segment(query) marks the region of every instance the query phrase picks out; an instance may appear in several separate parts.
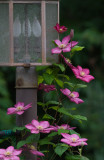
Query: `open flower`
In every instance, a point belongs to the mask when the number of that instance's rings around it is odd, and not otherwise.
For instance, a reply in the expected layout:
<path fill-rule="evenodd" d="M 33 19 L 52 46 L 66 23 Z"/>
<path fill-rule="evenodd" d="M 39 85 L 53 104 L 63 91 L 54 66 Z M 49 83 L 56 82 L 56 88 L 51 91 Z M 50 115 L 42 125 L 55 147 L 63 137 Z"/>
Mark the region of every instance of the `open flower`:
<path fill-rule="evenodd" d="M 37 120 L 31 120 L 33 121 L 29 124 L 28 124 L 24 126 L 28 129 L 30 129 L 31 133 L 39 134 L 37 133 L 41 132 L 44 133 L 48 133 L 52 130 L 54 129 L 49 127 L 51 126 L 50 125 L 48 121 L 42 121 L 38 122 Z"/>
<path fill-rule="evenodd" d="M 68 30 L 67 29 L 65 26 L 61 26 L 57 23 L 55 27 L 54 25 L 54 29 L 59 33 L 62 33 Z"/>
<path fill-rule="evenodd" d="M 70 100 L 72 102 L 76 102 L 74 103 L 78 104 L 85 102 L 79 98 L 77 97 L 79 97 L 79 93 L 74 91 L 72 92 L 68 89 L 66 88 L 64 89 L 60 89 L 63 94 L 67 96 Z"/>
<path fill-rule="evenodd" d="M 13 149 L 15 148 L 12 146 L 10 146 L 6 149 L 0 149 L 0 158 L 4 160 L 19 160 L 21 159 L 17 156 L 21 154 L 22 150 Z"/>
<path fill-rule="evenodd" d="M 52 128 L 53 127 L 54 132 L 55 131 L 58 131 L 58 129 L 71 130 L 75 129 L 77 127 L 71 127 L 67 124 L 63 124 L 59 126 L 58 125 L 52 126 L 49 126 Z"/>
<path fill-rule="evenodd" d="M 40 90 L 44 90 L 45 92 L 49 92 L 57 89 L 55 87 L 54 85 L 49 85 L 41 83 L 40 82 L 38 89 Z"/>
<path fill-rule="evenodd" d="M 18 102 L 18 103 L 13 106 L 15 107 L 8 108 L 7 113 L 8 115 L 12 114 L 16 114 L 21 115 L 25 112 L 24 111 L 32 107 L 31 104 L 29 104 L 25 106 L 23 102 Z"/>
<path fill-rule="evenodd" d="M 61 134 L 64 138 L 61 139 L 61 142 L 63 142 L 71 146 L 75 146 L 74 147 L 83 145 L 87 145 L 86 141 L 88 140 L 85 138 L 81 138 L 76 134 L 68 135 L 70 134 L 65 133 L 61 133 Z"/>
<path fill-rule="evenodd" d="M 52 51 L 51 49 L 52 54 L 60 54 L 62 52 L 70 52 L 72 47 L 75 47 L 73 46 L 77 45 L 78 42 L 74 41 L 73 41 L 69 43 L 70 39 L 70 35 L 67 36 L 62 39 L 62 43 L 60 40 L 55 40 L 54 42 L 56 43 L 57 47 L 52 49 Z"/>
<path fill-rule="evenodd" d="M 72 70 L 76 77 L 77 78 L 88 83 L 92 80 L 95 78 L 91 75 L 88 74 L 90 73 L 89 69 L 84 68 L 84 69 L 80 66 L 76 66 L 78 67 L 74 67 Z"/>

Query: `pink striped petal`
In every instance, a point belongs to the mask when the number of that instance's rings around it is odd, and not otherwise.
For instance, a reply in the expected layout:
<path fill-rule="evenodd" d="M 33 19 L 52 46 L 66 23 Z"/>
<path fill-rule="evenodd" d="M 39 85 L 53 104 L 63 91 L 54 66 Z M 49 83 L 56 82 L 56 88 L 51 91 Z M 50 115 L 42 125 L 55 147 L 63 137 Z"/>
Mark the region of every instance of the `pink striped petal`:
<path fill-rule="evenodd" d="M 62 44 L 60 40 L 55 40 L 54 42 L 59 46 Z"/>
<path fill-rule="evenodd" d="M 64 52 L 70 52 L 71 50 L 72 49 L 68 46 L 63 49 L 61 50 Z"/>
<path fill-rule="evenodd" d="M 62 45 L 63 44 L 67 45 L 70 40 L 70 35 L 69 35 L 65 37 L 64 37 L 62 41 Z"/>
<path fill-rule="evenodd" d="M 50 126 L 49 122 L 47 121 L 41 121 L 39 125 L 43 127 L 44 128 L 46 128 Z"/>
<path fill-rule="evenodd" d="M 15 114 L 16 112 L 16 108 L 15 108 L 11 107 L 13 108 L 8 108 L 7 111 L 8 116 L 10 114 Z"/>
<path fill-rule="evenodd" d="M 35 128 L 31 123 L 24 126 L 26 127 L 26 128 L 31 130 Z"/>
<path fill-rule="evenodd" d="M 31 124 L 37 128 L 40 124 L 37 120 L 32 120 Z"/>
<path fill-rule="evenodd" d="M 30 150 L 31 153 L 35 155 L 42 156 L 44 156 L 44 154 L 38 151 L 34 150 Z"/>
<path fill-rule="evenodd" d="M 17 111 L 18 116 L 19 115 L 21 115 L 25 112 L 23 111 Z"/>
<path fill-rule="evenodd" d="M 69 43 L 69 46 L 72 48 L 79 43 L 75 41 L 73 41 Z"/>
<path fill-rule="evenodd" d="M 24 110 L 28 110 L 27 109 L 32 107 L 31 104 L 29 104 L 25 106 L 24 109 Z"/>
<path fill-rule="evenodd" d="M 14 156 L 19 155 L 22 153 L 22 150 L 19 150 L 15 149 L 13 153 L 13 155 L 16 155 Z"/>
<path fill-rule="evenodd" d="M 55 49 L 54 47 L 51 51 L 52 54 L 59 54 L 63 51 L 59 48 L 57 46 Z"/>
<path fill-rule="evenodd" d="M 60 90 L 64 95 L 68 95 L 72 92 L 68 89 L 66 88 L 64 89 L 60 89 Z"/>

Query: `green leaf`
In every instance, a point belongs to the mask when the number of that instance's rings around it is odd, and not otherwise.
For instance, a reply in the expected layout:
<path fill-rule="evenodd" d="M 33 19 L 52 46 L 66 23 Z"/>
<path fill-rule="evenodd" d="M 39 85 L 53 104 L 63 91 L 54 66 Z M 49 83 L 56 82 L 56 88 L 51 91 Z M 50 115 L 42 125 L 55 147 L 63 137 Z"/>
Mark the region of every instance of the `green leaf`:
<path fill-rule="evenodd" d="M 13 128 L 13 132 L 17 132 L 15 131 L 19 130 L 21 131 L 27 128 L 24 126 L 22 127 L 15 127 Z"/>
<path fill-rule="evenodd" d="M 58 108 L 58 112 L 62 113 L 72 118 L 74 117 L 68 112 L 68 110 L 63 107 L 62 106 L 59 110 Z"/>
<path fill-rule="evenodd" d="M 81 46 L 76 46 L 74 47 L 73 47 L 71 51 L 72 53 L 76 51 L 80 51 L 84 49 L 82 48 L 86 48 Z"/>
<path fill-rule="evenodd" d="M 62 72 L 66 71 L 65 70 L 65 66 L 62 64 L 58 64 L 54 63 L 53 65 L 59 67 Z"/>
<path fill-rule="evenodd" d="M 36 71 L 40 71 L 45 69 L 49 67 L 47 66 L 36 66 Z"/>
<path fill-rule="evenodd" d="M 69 147 L 64 146 L 60 145 L 58 145 L 55 149 L 55 153 L 61 157 L 62 155 Z"/>
<path fill-rule="evenodd" d="M 55 76 L 50 74 L 44 73 L 43 76 L 44 79 L 47 84 L 51 85 L 55 77 L 53 77 Z"/>
<path fill-rule="evenodd" d="M 61 135 L 61 133 L 69 133 L 69 130 L 62 129 L 58 129 L 58 135 Z"/>
<path fill-rule="evenodd" d="M 78 84 L 74 86 L 77 88 L 86 88 L 88 86 L 83 84 L 82 84 Z"/>
<path fill-rule="evenodd" d="M 48 105 L 47 106 L 51 104 L 60 105 L 62 105 L 62 103 L 55 101 L 49 101 L 44 105 Z"/>
<path fill-rule="evenodd" d="M 44 107 L 45 105 L 45 104 L 41 102 L 37 102 L 38 105 Z"/>
<path fill-rule="evenodd" d="M 68 85 L 72 88 L 76 87 L 75 86 L 73 83 L 67 82 L 65 82 L 63 83 Z"/>
<path fill-rule="evenodd" d="M 44 81 L 44 80 L 43 76 L 38 76 L 38 85 Z"/>
<path fill-rule="evenodd" d="M 53 70 L 49 68 L 47 68 L 46 73 L 51 74 L 53 73 Z"/>
<path fill-rule="evenodd" d="M 51 106 L 53 107 L 49 107 L 49 109 L 52 109 L 57 111 L 59 108 L 58 106 Z"/>
<path fill-rule="evenodd" d="M 34 135 L 30 135 L 26 140 L 26 143 L 29 143 L 38 142 L 40 138 L 40 134 L 32 134 Z"/>
<path fill-rule="evenodd" d="M 62 81 L 59 79 L 55 78 L 56 83 L 57 83 L 62 89 L 64 85 L 63 81 Z"/>
<path fill-rule="evenodd" d="M 48 114 L 45 114 L 42 119 L 48 119 L 57 120 L 55 118 Z"/>
<path fill-rule="evenodd" d="M 66 80 L 70 80 L 69 76 L 62 74 L 58 74 L 58 77 L 62 77 L 68 79 Z"/>
<path fill-rule="evenodd" d="M 73 115 L 73 118 L 79 120 L 86 120 L 88 119 L 84 116 L 78 115 Z"/>
<path fill-rule="evenodd" d="M 52 137 L 47 137 L 45 138 L 40 140 L 39 143 L 41 145 L 49 144 L 55 146 L 53 147 L 57 146 L 53 143 L 49 141 L 53 140 L 52 139 Z"/>
<path fill-rule="evenodd" d="M 49 134 L 48 137 L 52 137 L 57 135 L 57 132 L 53 132 Z"/>
<path fill-rule="evenodd" d="M 69 155 L 69 153 L 66 157 L 66 160 L 90 160 L 88 158 L 83 156 L 77 155 Z"/>
<path fill-rule="evenodd" d="M 17 144 L 17 149 L 21 148 L 22 146 L 26 144 L 26 140 L 21 140 L 23 141 L 19 141 Z"/>

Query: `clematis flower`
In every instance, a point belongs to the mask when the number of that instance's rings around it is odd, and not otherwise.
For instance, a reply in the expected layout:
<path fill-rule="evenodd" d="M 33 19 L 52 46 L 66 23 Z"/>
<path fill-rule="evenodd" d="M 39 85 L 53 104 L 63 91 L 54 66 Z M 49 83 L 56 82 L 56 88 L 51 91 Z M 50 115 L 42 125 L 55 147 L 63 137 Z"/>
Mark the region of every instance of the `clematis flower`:
<path fill-rule="evenodd" d="M 54 25 L 54 29 L 59 33 L 62 33 L 68 30 L 67 29 L 65 26 L 61 26 L 57 23 L 55 27 Z"/>
<path fill-rule="evenodd" d="M 71 127 L 67 124 L 63 124 L 59 126 L 58 125 L 52 126 L 49 126 L 52 128 L 53 127 L 54 132 L 55 131 L 58 131 L 58 129 L 71 130 L 75 129 L 77 127 Z"/>
<path fill-rule="evenodd" d="M 77 97 L 79 97 L 79 93 L 74 91 L 72 92 L 68 89 L 66 88 L 64 89 L 60 89 L 61 92 L 69 98 L 71 102 L 76 102 L 74 103 L 78 104 L 85 102 L 79 98 Z"/>
<path fill-rule="evenodd" d="M 13 106 L 15 107 L 8 108 L 7 113 L 8 115 L 12 114 L 16 114 L 21 115 L 25 112 L 24 111 L 32 107 L 31 104 L 29 104 L 25 106 L 23 102 L 18 102 L 18 103 Z"/>
<path fill-rule="evenodd" d="M 17 156 L 21 154 L 22 150 L 18 149 L 20 150 L 14 149 L 14 147 L 12 146 L 10 146 L 6 149 L 0 149 L 0 158 L 3 160 L 19 160 L 21 159 Z"/>
<path fill-rule="evenodd" d="M 67 36 L 62 39 L 62 43 L 60 40 L 55 40 L 54 42 L 56 43 L 57 47 L 52 49 L 52 51 L 51 49 L 52 54 L 60 54 L 62 52 L 69 52 L 72 50 L 70 49 L 74 47 L 74 46 L 78 44 L 78 42 L 74 41 L 73 41 L 69 43 L 70 39 L 70 35 Z"/>
<path fill-rule="evenodd" d="M 39 156 L 44 156 L 44 154 L 38 151 L 37 150 L 35 147 L 36 146 L 26 144 L 26 145 L 23 146 L 23 150 L 28 151 L 28 150 L 33 154 Z"/>
<path fill-rule="evenodd" d="M 40 90 L 44 90 L 45 92 L 49 92 L 57 89 L 55 87 L 54 85 L 49 85 L 40 83 L 38 89 Z"/>
<path fill-rule="evenodd" d="M 80 67 L 82 66 L 76 66 L 78 67 L 74 67 L 72 70 L 75 75 L 77 79 L 79 79 L 88 83 L 92 80 L 95 78 L 91 75 L 88 74 L 90 73 L 89 69 L 85 68 Z"/>
<path fill-rule="evenodd" d="M 61 139 L 61 142 L 63 142 L 71 146 L 77 147 L 75 146 L 81 146 L 83 143 L 83 145 L 87 145 L 86 141 L 88 140 L 85 138 L 81 138 L 76 134 L 68 135 L 70 134 L 65 133 L 61 133 L 61 134 L 64 138 Z"/>
<path fill-rule="evenodd" d="M 38 122 L 37 120 L 31 120 L 33 121 L 29 124 L 28 124 L 24 126 L 28 129 L 30 129 L 31 133 L 39 134 L 37 133 L 41 132 L 44 133 L 48 133 L 52 130 L 54 129 L 49 127 L 51 126 L 50 125 L 48 121 L 42 121 Z"/>
<path fill-rule="evenodd" d="M 72 69 L 75 67 L 73 66 L 70 59 L 66 58 L 61 54 L 60 55 L 64 60 L 67 65 Z"/>

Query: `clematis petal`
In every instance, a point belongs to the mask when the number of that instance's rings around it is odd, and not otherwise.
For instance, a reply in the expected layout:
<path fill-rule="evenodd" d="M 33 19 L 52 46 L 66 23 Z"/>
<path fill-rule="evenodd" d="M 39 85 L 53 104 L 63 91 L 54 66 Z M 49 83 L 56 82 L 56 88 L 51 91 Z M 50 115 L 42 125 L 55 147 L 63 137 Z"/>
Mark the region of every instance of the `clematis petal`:
<path fill-rule="evenodd" d="M 8 108 L 7 111 L 8 116 L 10 114 L 15 114 L 16 112 L 16 108 L 15 108 L 11 107 L 13 108 Z"/>
<path fill-rule="evenodd" d="M 65 139 L 70 140 L 71 135 L 70 135 L 66 133 L 61 133 L 61 134 Z"/>
<path fill-rule="evenodd" d="M 25 112 L 23 111 L 17 111 L 18 116 L 19 115 L 21 115 Z"/>
<path fill-rule="evenodd" d="M 70 40 L 70 35 L 67 36 L 62 39 L 62 44 L 63 44 L 67 45 Z"/>
<path fill-rule="evenodd" d="M 22 150 L 19 150 L 15 149 L 13 153 L 14 156 L 19 155 L 22 153 Z"/>
<path fill-rule="evenodd" d="M 70 141 L 68 141 L 68 139 L 63 138 L 62 137 L 61 142 L 67 143 L 66 144 L 70 145 Z"/>
<path fill-rule="evenodd" d="M 59 48 L 57 46 L 55 49 L 54 47 L 51 51 L 52 54 L 59 54 L 63 51 Z"/>
<path fill-rule="evenodd" d="M 30 150 L 31 153 L 35 155 L 42 156 L 44 156 L 44 154 L 36 150 Z"/>
<path fill-rule="evenodd" d="M 11 154 L 14 150 L 14 147 L 13 146 L 9 146 L 6 150 L 6 152 L 11 152 Z"/>
<path fill-rule="evenodd" d="M 62 44 L 60 40 L 55 40 L 54 42 L 59 46 Z"/>
<path fill-rule="evenodd" d="M 82 69 L 82 70 L 87 76 L 90 72 L 89 69 L 85 68 L 87 69 Z"/>
<path fill-rule="evenodd" d="M 24 109 L 24 110 L 28 110 L 27 109 L 32 107 L 31 104 L 29 104 L 25 106 Z"/>
<path fill-rule="evenodd" d="M 44 128 L 46 128 L 50 126 L 49 122 L 47 121 L 41 121 L 39 125 L 43 127 Z"/>
<path fill-rule="evenodd" d="M 72 93 L 74 94 L 75 98 L 79 97 L 79 93 L 74 91 Z"/>
<path fill-rule="evenodd" d="M 0 149 L 0 155 L 2 155 L 7 151 L 5 149 Z"/>
<path fill-rule="evenodd" d="M 31 130 L 35 128 L 31 123 L 24 126 L 26 127 L 26 128 Z"/>
<path fill-rule="evenodd" d="M 31 132 L 32 133 L 38 134 L 39 132 L 40 131 L 36 129 L 32 129 Z"/>
<path fill-rule="evenodd" d="M 91 80 L 96 79 L 91 75 L 85 75 L 87 76 L 83 78 L 83 81 L 87 82 L 88 84 Z"/>
<path fill-rule="evenodd" d="M 72 49 L 68 46 L 63 49 L 61 50 L 64 52 L 70 52 L 71 50 Z"/>
<path fill-rule="evenodd" d="M 31 124 L 36 127 L 37 127 L 41 124 L 36 120 L 32 120 Z"/>
<path fill-rule="evenodd" d="M 68 95 L 72 92 L 68 89 L 66 88 L 64 89 L 60 89 L 60 90 L 64 95 Z"/>
<path fill-rule="evenodd" d="M 78 135 L 77 134 L 73 134 L 69 137 L 74 138 L 77 140 L 79 140 L 80 139 Z"/>
<path fill-rule="evenodd" d="M 79 43 L 75 41 L 73 41 L 69 43 L 69 46 L 72 48 Z"/>

